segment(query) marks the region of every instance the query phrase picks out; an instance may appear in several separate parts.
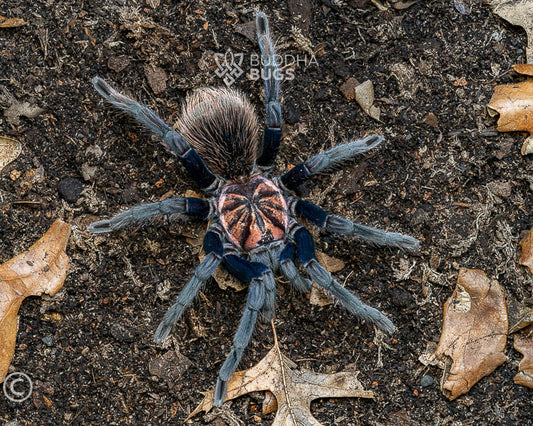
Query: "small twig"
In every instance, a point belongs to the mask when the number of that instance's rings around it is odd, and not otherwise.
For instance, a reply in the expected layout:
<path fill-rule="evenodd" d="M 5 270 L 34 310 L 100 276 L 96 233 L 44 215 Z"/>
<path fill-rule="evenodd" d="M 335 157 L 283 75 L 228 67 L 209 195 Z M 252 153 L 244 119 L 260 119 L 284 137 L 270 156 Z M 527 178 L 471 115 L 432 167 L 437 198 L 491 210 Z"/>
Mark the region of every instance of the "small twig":
<path fill-rule="evenodd" d="M 278 342 L 277 335 L 273 319 L 271 319 L 271 326 L 273 331 L 274 343 L 275 346 L 278 346 Z"/>

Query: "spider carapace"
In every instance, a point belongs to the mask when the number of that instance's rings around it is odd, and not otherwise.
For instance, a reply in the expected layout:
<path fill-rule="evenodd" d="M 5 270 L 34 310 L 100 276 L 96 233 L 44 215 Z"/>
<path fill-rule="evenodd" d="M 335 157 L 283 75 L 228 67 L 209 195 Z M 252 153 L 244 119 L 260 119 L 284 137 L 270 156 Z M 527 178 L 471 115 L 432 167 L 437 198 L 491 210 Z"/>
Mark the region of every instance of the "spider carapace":
<path fill-rule="evenodd" d="M 116 91 L 101 78 L 95 76 L 93 83 L 98 93 L 111 103 L 129 114 L 161 138 L 166 147 L 177 157 L 192 179 L 203 189 L 207 199 L 192 197 L 176 197 L 157 202 L 137 205 L 109 219 L 95 222 L 88 227 L 94 233 L 112 232 L 160 216 L 179 216 L 210 222 L 202 244 L 206 256 L 177 297 L 175 304 L 168 310 L 156 331 L 154 340 L 159 343 L 169 335 L 173 326 L 218 266 L 222 266 L 249 286 L 246 305 L 233 340 L 233 346 L 220 370 L 214 394 L 214 405 L 222 405 L 226 394 L 227 382 L 235 371 L 250 340 L 257 320 L 269 321 L 274 317 L 276 284 L 274 274 L 281 274 L 297 291 L 310 292 L 312 282 L 300 274 L 301 270 L 339 301 L 351 314 L 392 334 L 395 328 L 393 323 L 378 310 L 365 304 L 332 277 L 317 261 L 312 236 L 297 219 L 303 219 L 327 231 L 357 237 L 373 244 L 415 249 L 420 244 L 415 238 L 362 225 L 328 213 L 310 202 L 297 198 L 295 192 L 300 185 L 318 175 L 330 172 L 380 144 L 385 139 L 379 135 L 370 135 L 362 139 L 341 144 L 309 158 L 278 177 L 269 177 L 280 147 L 282 120 L 279 69 L 266 15 L 258 12 L 256 19 L 256 29 L 261 52 L 265 90 L 265 123 L 261 145 L 257 117 L 250 102 L 239 91 L 223 88 L 207 88 L 195 90 L 188 96 L 176 129 L 172 129 L 151 109 Z"/>
<path fill-rule="evenodd" d="M 273 181 L 261 176 L 255 176 L 246 182 L 225 186 L 221 192 L 218 205 L 218 211 L 221 224 L 232 242 L 245 251 L 249 251 L 254 249 L 285 238 L 288 222 L 287 204 L 280 190 Z"/>

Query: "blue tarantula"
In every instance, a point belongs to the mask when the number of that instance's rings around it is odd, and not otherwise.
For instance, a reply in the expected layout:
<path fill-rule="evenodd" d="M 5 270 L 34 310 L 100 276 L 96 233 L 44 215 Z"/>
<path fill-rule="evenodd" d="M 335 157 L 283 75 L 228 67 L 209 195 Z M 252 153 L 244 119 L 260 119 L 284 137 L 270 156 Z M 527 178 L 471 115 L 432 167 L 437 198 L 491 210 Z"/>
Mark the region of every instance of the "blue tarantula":
<path fill-rule="evenodd" d="M 258 13 L 256 17 L 256 29 L 264 66 L 266 119 L 262 147 L 258 142 L 258 124 L 254 110 L 247 98 L 235 90 L 212 88 L 199 89 L 188 96 L 176 132 L 150 109 L 116 91 L 98 76 L 92 81 L 99 94 L 159 136 L 209 198 L 170 198 L 160 202 L 137 205 L 111 218 L 92 223 L 88 229 L 97 234 L 115 231 L 157 216 L 179 214 L 211 222 L 203 241 L 205 257 L 164 317 L 155 334 L 155 342 L 159 343 L 168 336 L 175 323 L 219 265 L 223 265 L 230 273 L 249 285 L 246 306 L 233 340 L 233 346 L 219 373 L 214 396 L 214 405 L 219 406 L 225 400 L 227 383 L 237 367 L 252 335 L 257 318 L 268 321 L 273 318 L 275 306 L 275 272 L 281 272 L 296 289 L 302 292 L 310 292 L 311 281 L 301 276 L 294 262 L 296 256 L 311 279 L 328 291 L 353 315 L 391 334 L 395 329 L 393 323 L 378 310 L 366 305 L 336 281 L 317 261 L 311 233 L 296 220 L 304 219 L 328 231 L 357 237 L 370 243 L 413 249 L 419 247 L 418 239 L 369 227 L 330 214 L 314 204 L 296 198 L 293 192 L 304 182 L 329 171 L 378 145 L 385 139 L 378 134 L 337 146 L 323 153 L 315 155 L 279 177 L 268 178 L 279 149 L 281 138 L 282 117 L 278 66 L 266 14 Z"/>

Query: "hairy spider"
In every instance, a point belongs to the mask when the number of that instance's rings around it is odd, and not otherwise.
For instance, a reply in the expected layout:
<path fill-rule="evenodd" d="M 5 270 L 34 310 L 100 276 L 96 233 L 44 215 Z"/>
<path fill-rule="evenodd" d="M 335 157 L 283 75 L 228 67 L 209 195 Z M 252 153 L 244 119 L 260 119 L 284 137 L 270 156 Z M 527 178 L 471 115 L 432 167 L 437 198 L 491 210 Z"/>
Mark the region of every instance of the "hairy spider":
<path fill-rule="evenodd" d="M 301 276 L 293 262 L 296 256 L 311 279 L 328 291 L 352 314 L 391 334 L 395 329 L 393 323 L 378 310 L 366 305 L 336 281 L 317 261 L 311 234 L 296 219 L 302 218 L 328 231 L 357 237 L 370 243 L 413 249 L 420 243 L 413 237 L 372 228 L 330 214 L 314 204 L 297 198 L 292 194 L 301 184 L 313 177 L 327 172 L 380 144 L 384 139 L 380 134 L 342 144 L 306 160 L 279 177 L 268 178 L 280 146 L 282 119 L 278 66 L 266 15 L 260 12 L 256 18 L 256 29 L 264 67 L 266 119 L 262 147 L 258 141 L 258 125 L 253 107 L 243 95 L 235 90 L 214 88 L 198 89 L 188 96 L 176 132 L 159 118 L 154 111 L 116 91 L 98 76 L 92 81 L 99 94 L 159 136 L 188 172 L 210 198 L 206 200 L 192 197 L 167 199 L 159 202 L 137 205 L 109 219 L 92 223 L 89 228 L 94 233 L 107 233 L 145 221 L 151 217 L 179 214 L 211 222 L 203 241 L 205 257 L 164 317 L 155 334 L 155 342 L 160 342 L 168 336 L 173 326 L 218 266 L 222 265 L 232 274 L 249 285 L 245 309 L 233 340 L 233 346 L 219 373 L 214 396 L 214 405 L 221 405 L 225 399 L 227 382 L 235 371 L 252 335 L 257 318 L 267 321 L 273 319 L 275 304 L 275 272 L 281 272 L 296 289 L 302 292 L 310 292 L 311 281 Z"/>

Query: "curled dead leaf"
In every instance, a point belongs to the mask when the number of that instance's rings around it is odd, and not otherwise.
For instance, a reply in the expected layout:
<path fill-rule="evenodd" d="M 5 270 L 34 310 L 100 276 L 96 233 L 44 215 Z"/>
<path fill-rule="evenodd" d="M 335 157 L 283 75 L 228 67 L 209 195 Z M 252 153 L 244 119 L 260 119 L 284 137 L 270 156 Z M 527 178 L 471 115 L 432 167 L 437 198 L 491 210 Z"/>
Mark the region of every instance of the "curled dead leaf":
<path fill-rule="evenodd" d="M 266 415 L 277 411 L 278 408 L 277 401 L 273 393 L 269 391 L 265 391 L 265 397 L 263 401 L 262 408 L 262 415 Z"/>
<path fill-rule="evenodd" d="M 527 131 L 529 135 L 522 148 L 522 154 L 526 154 L 531 153 L 529 146 L 533 144 L 533 76 L 533 65 L 527 64 L 521 64 L 513 66 L 515 71 L 528 77 L 525 81 L 514 84 L 502 85 L 496 86 L 491 100 L 488 105 L 490 111 L 492 110 L 501 115 L 497 123 L 497 130 L 501 132 L 520 131 Z"/>
<path fill-rule="evenodd" d="M 255 366 L 247 370 L 236 372 L 228 382 L 226 401 L 256 391 L 270 391 L 277 401 L 277 413 L 272 425 L 276 426 L 317 425 L 321 424 L 311 415 L 310 405 L 313 400 L 320 398 L 331 398 L 350 397 L 373 398 L 373 392 L 364 390 L 362 385 L 357 379 L 357 373 L 345 372 L 330 374 L 321 374 L 303 370 L 298 370 L 295 363 L 281 353 L 277 342 L 264 358 Z M 213 406 L 213 397 L 214 391 L 204 392 L 204 398 L 188 418 L 189 419 L 202 411 L 208 412 Z"/>
<path fill-rule="evenodd" d="M 533 227 L 520 242 L 520 245 L 522 249 L 522 252 L 519 260 L 519 264 L 528 267 L 531 273 L 533 273 Z"/>
<path fill-rule="evenodd" d="M 533 388 L 533 326 L 530 326 L 520 333 L 515 335 L 514 346 L 515 349 L 524 355 L 524 356 L 519 365 L 519 372 L 514 378 L 514 383 L 531 388 Z"/>
<path fill-rule="evenodd" d="M 8 164 L 16 159 L 21 154 L 22 148 L 21 144 L 17 140 L 6 137 L 0 136 L 0 172 Z"/>
<path fill-rule="evenodd" d="M 452 400 L 465 393 L 479 380 L 490 373 L 505 361 L 506 357 L 503 352 L 505 346 L 508 327 L 508 320 L 503 291 L 498 281 L 489 279 L 483 271 L 464 268 L 460 270 L 455 291 L 445 304 L 444 309 L 443 331 L 437 348 L 432 357 L 445 361 L 446 365 L 441 382 L 441 388 L 446 397 Z"/>
<path fill-rule="evenodd" d="M 18 255 L 0 266 L 0 383 L 4 379 L 14 353 L 17 329 L 17 314 L 23 300 L 27 297 L 46 293 L 53 296 L 62 286 L 70 266 L 65 250 L 70 233 L 70 226 L 58 219 L 54 223 L 41 239 L 34 244 L 25 252 Z"/>

